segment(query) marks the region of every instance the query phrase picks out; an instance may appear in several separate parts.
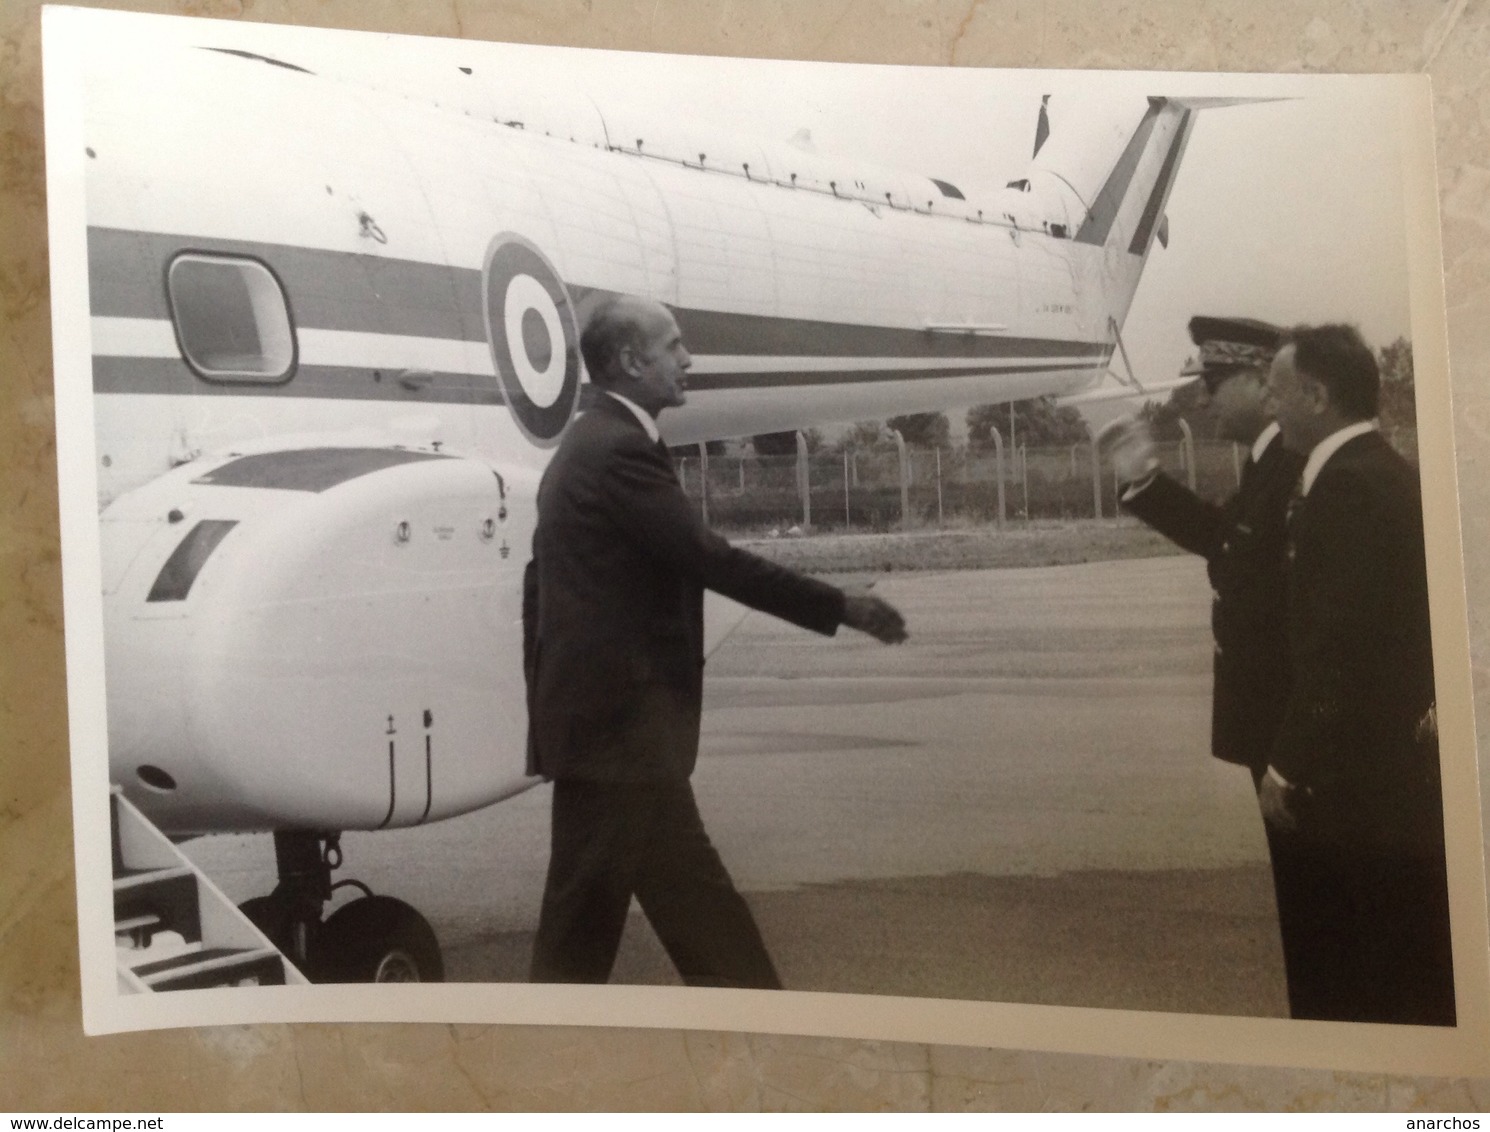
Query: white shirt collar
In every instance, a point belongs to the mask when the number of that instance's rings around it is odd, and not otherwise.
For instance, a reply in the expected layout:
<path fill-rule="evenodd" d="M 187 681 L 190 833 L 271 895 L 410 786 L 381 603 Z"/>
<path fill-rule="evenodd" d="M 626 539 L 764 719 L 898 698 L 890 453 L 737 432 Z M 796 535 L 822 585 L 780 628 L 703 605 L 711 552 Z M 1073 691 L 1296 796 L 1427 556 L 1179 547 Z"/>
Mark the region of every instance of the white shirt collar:
<path fill-rule="evenodd" d="M 1270 421 L 1255 440 L 1251 450 L 1251 458 L 1254 464 L 1259 462 L 1272 441 L 1281 432 L 1280 427 L 1276 421 Z"/>
<path fill-rule="evenodd" d="M 650 439 L 655 443 L 660 440 L 660 432 L 654 419 L 640 407 L 628 398 L 608 390 L 603 390 L 606 394 L 622 404 L 634 415 L 645 430 Z"/>
<path fill-rule="evenodd" d="M 1354 438 L 1377 430 L 1379 426 L 1378 421 L 1373 419 L 1354 423 L 1335 432 L 1317 444 L 1309 455 L 1301 477 L 1300 489 L 1301 495 L 1306 495 L 1325 464 L 1343 445 Z"/>

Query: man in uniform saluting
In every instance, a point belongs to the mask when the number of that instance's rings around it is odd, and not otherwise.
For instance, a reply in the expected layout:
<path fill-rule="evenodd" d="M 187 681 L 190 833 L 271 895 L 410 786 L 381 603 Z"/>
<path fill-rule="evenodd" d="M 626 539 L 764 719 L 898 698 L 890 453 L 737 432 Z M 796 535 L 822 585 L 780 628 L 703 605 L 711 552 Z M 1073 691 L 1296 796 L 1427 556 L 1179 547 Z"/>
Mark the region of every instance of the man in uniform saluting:
<path fill-rule="evenodd" d="M 1110 437 L 1109 459 L 1121 486 L 1121 505 L 1186 550 L 1205 558 L 1213 591 L 1212 624 L 1215 643 L 1211 753 L 1217 758 L 1249 768 L 1255 792 L 1260 788 L 1288 700 L 1290 685 L 1287 628 L 1287 513 L 1305 458 L 1286 448 L 1266 406 L 1268 368 L 1282 336 L 1279 328 L 1258 320 L 1197 316 L 1189 322 L 1189 333 L 1199 349 L 1199 362 L 1181 372 L 1199 377 L 1198 402 L 1214 411 L 1218 435 L 1249 449 L 1237 492 L 1219 504 L 1204 500 L 1159 469 L 1151 438 L 1142 426 L 1130 420 Z M 1297 1006 L 1297 947 L 1300 910 L 1288 831 L 1265 822 L 1283 943 L 1291 1009 Z"/>

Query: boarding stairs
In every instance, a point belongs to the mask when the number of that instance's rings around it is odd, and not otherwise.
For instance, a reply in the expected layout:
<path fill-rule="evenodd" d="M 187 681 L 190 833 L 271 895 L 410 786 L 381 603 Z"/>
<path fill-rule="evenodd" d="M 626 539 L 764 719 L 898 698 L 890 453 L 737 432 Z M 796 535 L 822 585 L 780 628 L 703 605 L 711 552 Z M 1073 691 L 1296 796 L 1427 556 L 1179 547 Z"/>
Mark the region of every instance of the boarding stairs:
<path fill-rule="evenodd" d="M 310 982 L 187 857 L 114 787 L 110 799 L 111 813 L 115 938 L 119 992 L 148 993 L 209 987 L 303 984 Z"/>

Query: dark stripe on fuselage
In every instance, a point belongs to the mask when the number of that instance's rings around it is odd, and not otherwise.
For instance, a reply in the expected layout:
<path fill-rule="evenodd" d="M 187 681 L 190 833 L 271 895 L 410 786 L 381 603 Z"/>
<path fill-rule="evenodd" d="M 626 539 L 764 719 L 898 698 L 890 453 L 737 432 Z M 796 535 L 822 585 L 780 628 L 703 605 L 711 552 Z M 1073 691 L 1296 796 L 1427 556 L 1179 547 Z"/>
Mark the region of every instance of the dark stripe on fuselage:
<path fill-rule="evenodd" d="M 169 319 L 165 275 L 170 259 L 185 251 L 251 256 L 270 266 L 284 286 L 297 327 L 368 332 L 485 342 L 480 271 L 374 255 L 258 242 L 89 228 L 89 266 L 91 313 L 98 316 Z"/>
<path fill-rule="evenodd" d="M 399 371 L 349 367 L 298 365 L 290 382 L 274 385 L 246 382 L 210 382 L 199 378 L 178 358 L 94 357 L 92 364 L 95 394 L 143 394 L 213 396 L 252 396 L 383 401 L 418 404 L 504 404 L 493 377 L 443 372 L 430 373 L 428 382 L 409 389 L 398 378 Z"/>
<path fill-rule="evenodd" d="M 1140 159 L 1155 126 L 1160 112 L 1165 104 L 1163 99 L 1149 98 L 1149 108 L 1101 190 L 1082 226 L 1075 237 L 1075 241 L 1099 246 L 1105 243 L 1128 190 Z"/>
<path fill-rule="evenodd" d="M 92 315 L 169 320 L 165 286 L 166 268 L 173 256 L 187 250 L 251 256 L 268 264 L 284 284 L 296 327 L 485 342 L 482 308 L 480 271 L 371 255 L 275 244 L 89 228 L 89 266 Z M 744 314 L 677 307 L 673 309 L 690 352 L 698 355 L 950 358 L 1105 357 L 1112 347 L 1104 342 L 933 332 L 927 330 Z M 565 281 L 572 302 L 610 293 Z"/>
<path fill-rule="evenodd" d="M 367 370 L 348 367 L 300 366 L 292 381 L 284 385 L 209 383 L 200 380 L 179 360 L 166 358 L 94 358 L 94 393 L 124 394 L 253 396 L 380 401 L 416 404 L 470 404 L 503 406 L 498 390 L 473 384 L 484 379 L 458 374 L 434 374 L 430 385 L 408 390 L 386 372 L 379 381 Z M 886 382 L 1103 369 L 1105 358 L 1082 363 L 998 364 L 968 368 L 807 371 L 689 374 L 686 385 L 693 391 L 732 391 L 824 385 L 875 384 Z"/>
<path fill-rule="evenodd" d="M 942 332 L 697 310 L 678 309 L 674 312 L 688 349 L 695 355 L 724 356 L 795 356 L 925 358 L 1097 357 L 1111 349 L 1107 343 Z"/>
<path fill-rule="evenodd" d="M 685 383 L 689 391 L 739 390 L 820 385 L 873 384 L 895 381 L 912 381 L 961 377 L 973 378 L 994 375 L 1031 374 L 1104 368 L 1101 362 L 1082 363 L 989 365 L 970 368 L 802 371 L 738 374 L 725 373 L 689 374 Z"/>
<path fill-rule="evenodd" d="M 1159 177 L 1151 193 L 1129 247 L 1129 253 L 1142 255 L 1147 252 L 1152 234 L 1159 221 L 1164 200 L 1178 166 L 1179 157 L 1187 136 L 1193 111 L 1184 110 L 1160 171 Z"/>

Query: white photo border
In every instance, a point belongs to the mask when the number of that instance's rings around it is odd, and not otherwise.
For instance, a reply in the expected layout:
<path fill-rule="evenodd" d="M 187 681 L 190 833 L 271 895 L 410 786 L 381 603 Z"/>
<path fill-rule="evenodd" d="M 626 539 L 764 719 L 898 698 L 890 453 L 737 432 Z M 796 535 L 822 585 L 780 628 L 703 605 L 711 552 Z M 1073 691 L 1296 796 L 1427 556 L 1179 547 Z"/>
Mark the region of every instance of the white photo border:
<path fill-rule="evenodd" d="M 50 7 L 43 12 L 47 178 L 69 708 L 84 1027 L 90 1035 L 160 1027 L 280 1022 L 374 1022 L 411 1021 L 717 1029 L 1348 1070 L 1490 1075 L 1490 968 L 1465 597 L 1453 440 L 1430 96 L 1423 76 L 1324 77 L 1186 74 L 1185 87 L 1229 94 L 1299 89 L 1311 82 L 1360 81 L 1397 85 L 1404 121 L 1410 299 L 1439 710 L 1459 1022 L 1453 1029 L 1206 1016 L 840 994 L 627 986 L 565 987 L 500 984 L 272 987 L 133 997 L 117 993 L 112 938 L 103 644 L 83 165 L 81 41 L 112 21 L 179 23 L 182 18 Z M 307 29 L 196 20 L 219 38 L 253 46 Z M 318 31 L 354 42 L 363 33 Z"/>

